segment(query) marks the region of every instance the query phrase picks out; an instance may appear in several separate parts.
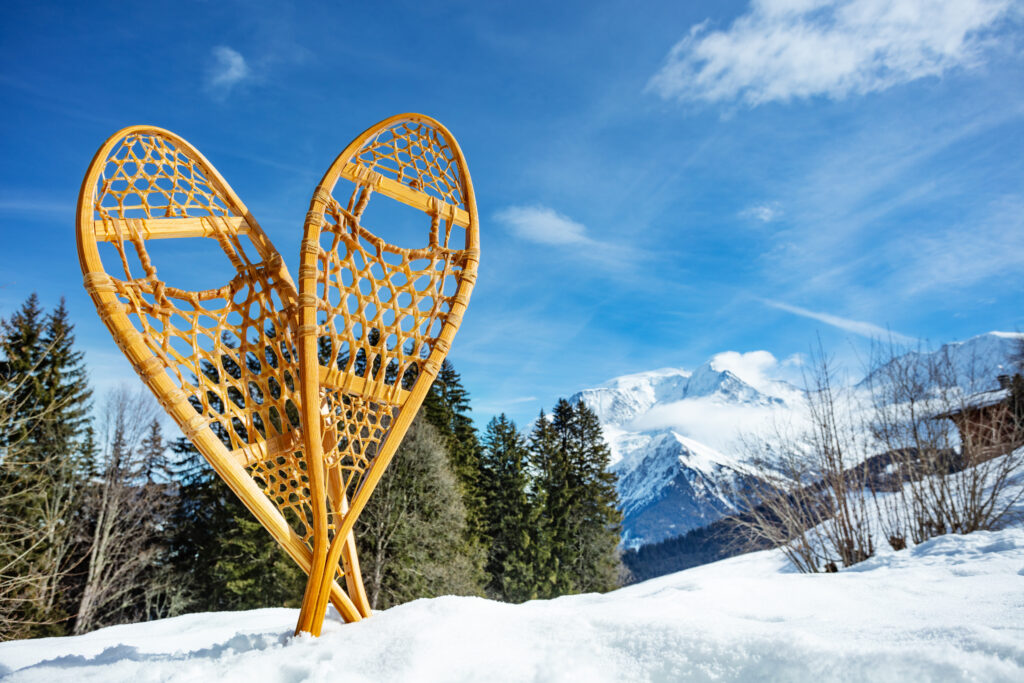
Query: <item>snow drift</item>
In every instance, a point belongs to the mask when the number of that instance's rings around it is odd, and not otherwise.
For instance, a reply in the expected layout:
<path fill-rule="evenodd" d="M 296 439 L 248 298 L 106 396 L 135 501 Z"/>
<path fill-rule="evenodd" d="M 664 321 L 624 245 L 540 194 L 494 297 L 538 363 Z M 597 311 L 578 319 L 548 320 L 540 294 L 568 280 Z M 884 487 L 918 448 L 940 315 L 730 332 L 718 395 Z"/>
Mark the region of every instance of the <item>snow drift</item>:
<path fill-rule="evenodd" d="M 83 636 L 0 643 L 0 672 L 13 681 L 263 681 L 500 680 L 504 681 L 839 680 L 959 680 L 1024 681 L 1024 528 L 942 537 L 901 552 L 886 551 L 839 574 L 797 575 L 777 550 L 754 553 L 648 581 L 603 595 L 580 595 L 513 606 L 475 598 L 450 597 L 416 601 L 382 612 L 359 624 L 343 625 L 336 617 L 327 621 L 322 639 L 290 636 L 298 611 L 283 609 L 189 615 L 150 623 L 110 627 Z"/>

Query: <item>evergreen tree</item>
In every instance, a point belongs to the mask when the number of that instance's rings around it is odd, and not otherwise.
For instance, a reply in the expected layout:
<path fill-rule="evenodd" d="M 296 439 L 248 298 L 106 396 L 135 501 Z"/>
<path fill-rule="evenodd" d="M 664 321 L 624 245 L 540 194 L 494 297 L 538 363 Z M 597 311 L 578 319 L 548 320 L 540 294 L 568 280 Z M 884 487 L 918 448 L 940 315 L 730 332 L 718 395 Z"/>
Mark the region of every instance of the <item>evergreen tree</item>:
<path fill-rule="evenodd" d="M 41 404 L 46 407 L 46 416 L 36 440 L 40 451 L 65 454 L 71 459 L 77 451 L 76 446 L 83 435 L 89 420 L 91 390 L 88 385 L 87 369 L 84 363 L 84 353 L 75 349 L 73 329 L 63 297 L 57 308 L 47 315 L 41 340 L 44 351 L 39 370 L 39 387 Z"/>
<path fill-rule="evenodd" d="M 215 473 L 203 457 L 187 439 L 181 438 L 171 446 L 177 456 L 178 504 L 172 515 L 173 531 L 170 546 L 170 561 L 180 582 L 188 587 L 188 596 L 178 602 L 184 611 L 209 611 L 247 609 L 271 606 L 298 606 L 305 583 L 305 574 L 275 542 Z"/>
<path fill-rule="evenodd" d="M 476 595 L 482 591 L 481 552 L 465 542 L 467 520 L 457 482 L 437 430 L 421 416 L 416 416 L 394 458 L 357 521 L 355 529 L 362 572 L 371 604 L 375 608 L 385 608 L 417 598 L 449 594 Z"/>
<path fill-rule="evenodd" d="M 172 473 L 172 469 L 167 454 L 168 445 L 163 438 L 161 425 L 158 419 L 153 419 L 148 428 L 147 434 L 141 443 L 143 469 L 142 474 L 146 483 L 151 485 L 160 482 L 165 483 L 169 481 Z"/>
<path fill-rule="evenodd" d="M 271 606 L 300 607 L 307 576 L 301 569 L 270 536 L 266 530 L 232 494 L 230 507 L 234 510 L 229 528 L 219 544 L 220 550 L 214 565 L 214 581 L 223 588 L 221 609 L 251 609 Z"/>
<path fill-rule="evenodd" d="M 0 437 L 0 487 L 8 493 L 0 499 L 0 561 L 6 569 L 0 583 L 20 586 L 0 615 L 0 628 L 24 635 L 58 635 L 65 632 L 69 602 L 64 585 L 77 562 L 72 521 L 81 502 L 80 490 L 86 475 L 82 470 L 80 460 L 87 421 L 89 391 L 81 352 L 75 351 L 73 331 L 64 302 L 46 316 L 35 293 L 9 318 L 0 322 L 0 397 L 4 422 Z M 22 577 L 25 581 L 8 580 L 11 575 Z"/>
<path fill-rule="evenodd" d="M 521 602 L 538 596 L 534 571 L 534 540 L 537 518 L 529 493 L 528 453 L 524 439 L 510 420 L 503 414 L 489 422 L 484 439 L 480 478 L 483 494 L 483 529 L 486 539 L 487 555 L 486 570 L 489 576 L 487 591 L 490 596 L 509 602 Z"/>
<path fill-rule="evenodd" d="M 223 588 L 214 583 L 214 566 L 218 558 L 219 539 L 231 522 L 226 496 L 230 494 L 199 452 L 187 438 L 181 437 L 171 443 L 176 462 L 174 471 L 178 486 L 177 504 L 171 515 L 170 544 L 170 561 L 178 581 L 189 594 L 187 611 L 214 611 L 222 602 L 221 595 Z"/>
<path fill-rule="evenodd" d="M 572 562 L 571 551 L 575 523 L 572 517 L 571 493 L 569 485 L 569 465 L 566 449 L 562 447 L 551 421 L 542 410 L 534 426 L 529 443 L 531 464 L 535 478 L 533 489 L 534 506 L 538 513 L 537 541 L 534 558 L 538 597 L 549 598 L 575 592 L 575 584 L 569 568 Z"/>
<path fill-rule="evenodd" d="M 580 400 L 573 408 L 573 420 L 569 426 L 571 447 L 569 451 L 570 470 L 575 476 L 570 478 L 570 484 L 579 492 L 576 501 L 577 525 L 577 553 L 574 568 L 578 589 L 583 592 L 608 591 L 617 587 L 619 579 L 619 559 L 617 549 L 620 536 L 622 518 L 615 486 L 616 476 L 607 470 L 612 455 L 605 441 L 598 416 Z"/>
<path fill-rule="evenodd" d="M 531 442 L 532 457 L 538 474 L 537 495 L 542 506 L 542 537 L 546 550 L 539 574 L 542 591 L 552 596 L 566 593 L 610 590 L 618 584 L 619 564 L 617 549 L 621 519 L 613 474 L 606 471 L 611 456 L 596 415 L 581 401 L 574 406 L 563 399 L 556 404 L 550 423 L 542 413 L 535 427 Z"/>
<path fill-rule="evenodd" d="M 462 386 L 461 377 L 455 370 L 453 365 L 446 359 L 424 402 L 422 410 L 426 419 L 434 426 L 445 441 L 451 458 L 453 468 L 461 484 L 468 490 L 473 490 L 479 465 L 480 447 L 472 421 L 468 414 L 471 410 L 468 391 Z"/>
<path fill-rule="evenodd" d="M 5 320 L 0 321 L 0 375 L 3 381 L 3 396 L 6 403 L 9 419 L 6 431 L 0 435 L 5 448 L 14 450 L 25 458 L 31 458 L 29 439 L 36 435 L 40 427 L 43 410 L 40 371 L 44 354 L 43 336 L 44 332 L 43 310 L 39 304 L 38 296 L 33 292 L 21 308 Z"/>

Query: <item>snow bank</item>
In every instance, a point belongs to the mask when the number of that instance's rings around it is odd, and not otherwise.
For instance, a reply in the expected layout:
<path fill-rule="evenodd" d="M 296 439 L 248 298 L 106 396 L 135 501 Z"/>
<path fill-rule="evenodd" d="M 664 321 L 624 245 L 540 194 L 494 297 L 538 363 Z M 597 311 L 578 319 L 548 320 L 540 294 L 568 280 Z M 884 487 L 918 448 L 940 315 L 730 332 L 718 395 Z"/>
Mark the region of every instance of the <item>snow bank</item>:
<path fill-rule="evenodd" d="M 360 624 L 327 623 L 322 639 L 290 637 L 297 611 L 284 609 L 190 615 L 146 624 L 111 627 L 84 636 L 0 643 L 0 669 L 11 681 L 212 680 L 247 681 L 512 680 L 550 681 L 771 680 L 1024 680 L 1024 529 L 940 537 L 899 553 L 887 551 L 856 567 L 832 576 L 794 574 L 778 551 L 754 553 L 645 582 L 604 595 L 583 595 L 511 606 L 480 599 L 451 597 L 417 601 L 383 612 Z"/>

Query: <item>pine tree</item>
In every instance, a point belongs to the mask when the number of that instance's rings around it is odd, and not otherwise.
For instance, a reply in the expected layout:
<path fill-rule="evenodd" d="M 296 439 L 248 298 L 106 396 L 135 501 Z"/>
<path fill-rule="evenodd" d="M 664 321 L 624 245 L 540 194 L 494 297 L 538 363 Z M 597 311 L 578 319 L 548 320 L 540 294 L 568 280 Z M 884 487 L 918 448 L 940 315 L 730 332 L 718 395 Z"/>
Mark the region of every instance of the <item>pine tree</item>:
<path fill-rule="evenodd" d="M 151 485 L 160 482 L 165 483 L 169 481 L 172 471 L 167 454 L 168 445 L 163 438 L 160 422 L 155 417 L 149 425 L 147 434 L 141 443 L 143 469 L 142 474 L 146 483 Z"/>
<path fill-rule="evenodd" d="M 573 484 L 580 490 L 577 502 L 578 525 L 577 536 L 578 549 L 574 572 L 577 577 L 577 587 L 581 592 L 606 591 L 617 588 L 620 572 L 617 548 L 620 535 L 622 518 L 618 506 L 618 498 L 615 486 L 616 476 L 607 470 L 612 455 L 604 439 L 599 419 L 581 400 L 573 408 L 574 419 L 570 426 L 572 447 L 569 452 L 570 468 L 577 478 Z"/>
<path fill-rule="evenodd" d="M 3 395 L 6 402 L 9 421 L 6 432 L 0 435 L 5 448 L 14 450 L 26 459 L 31 457 L 29 440 L 35 436 L 40 427 L 43 410 L 40 371 L 45 351 L 43 341 L 44 328 L 43 311 L 39 304 L 38 296 L 33 292 L 21 307 L 8 319 L 0 321 L 0 350 L 3 356 L 0 360 L 0 375 L 3 381 Z"/>
<path fill-rule="evenodd" d="M 43 427 L 36 439 L 40 451 L 65 454 L 71 459 L 89 421 L 91 391 L 88 385 L 87 370 L 84 361 L 84 353 L 75 349 L 73 329 L 63 297 L 57 308 L 47 315 L 41 340 L 44 350 L 39 369 L 40 378 L 39 385 L 41 403 L 47 408 Z"/>
<path fill-rule="evenodd" d="M 537 580 L 538 597 L 551 598 L 575 592 L 575 583 L 570 569 L 572 562 L 572 540 L 575 530 L 569 483 L 569 464 L 566 450 L 559 441 L 559 436 L 550 420 L 542 410 L 534 426 L 529 443 L 531 464 L 535 478 L 533 490 L 534 507 L 538 510 L 537 542 L 535 548 L 535 573 Z"/>
<path fill-rule="evenodd" d="M 528 453 L 524 439 L 510 420 L 503 414 L 489 422 L 485 435 L 480 478 L 484 497 L 483 514 L 483 529 L 486 540 L 487 554 L 486 570 L 489 576 L 487 591 L 490 596 L 509 602 L 520 602 L 537 597 L 538 592 L 534 575 L 534 544 L 537 518 L 529 493 Z"/>
<path fill-rule="evenodd" d="M 385 608 L 417 598 L 449 594 L 476 595 L 482 591 L 481 552 L 465 542 L 467 522 L 465 508 L 442 441 L 435 428 L 419 415 L 412 423 L 386 474 L 381 480 L 360 516 L 355 528 L 362 571 L 371 605 L 375 608 Z"/>
<path fill-rule="evenodd" d="M 212 611 L 218 609 L 222 602 L 223 587 L 215 583 L 214 568 L 218 558 L 220 536 L 225 532 L 232 520 L 225 497 L 230 494 L 199 452 L 187 438 L 181 437 L 171 443 L 171 449 L 175 456 L 174 476 L 178 484 L 177 504 L 171 515 L 170 542 L 169 556 L 177 581 L 188 593 L 186 611 Z"/>
<path fill-rule="evenodd" d="M 181 438 L 171 446 L 177 456 L 178 504 L 172 515 L 173 531 L 170 543 L 170 561 L 181 584 L 187 587 L 187 597 L 178 601 L 179 608 L 188 611 L 236 610 L 272 606 L 298 606 L 305 583 L 305 574 L 272 539 L 187 439 Z"/>
<path fill-rule="evenodd" d="M 87 421 L 89 392 L 82 354 L 74 349 L 73 329 L 64 302 L 46 316 L 35 293 L 9 319 L 0 321 L 0 397 L 4 422 L 0 437 L 0 488 L 8 493 L 0 499 L 0 557 L 7 574 L 0 581 L 9 586 L 20 582 L 11 575 L 25 579 L 0 615 L 0 628 L 24 635 L 56 635 L 64 633 L 68 593 L 63 584 L 76 563 L 72 521 L 81 502 L 81 484 L 87 476 L 80 460 Z"/>
<path fill-rule="evenodd" d="M 556 404 L 550 423 L 541 413 L 531 439 L 531 453 L 537 473 L 537 494 L 542 510 L 542 544 L 544 550 L 539 577 L 543 595 L 551 596 L 568 593 L 611 590 L 618 584 L 619 566 L 617 547 L 621 518 L 613 474 L 606 472 L 611 453 L 604 441 L 598 417 L 581 401 L 574 406 L 563 399 Z"/>

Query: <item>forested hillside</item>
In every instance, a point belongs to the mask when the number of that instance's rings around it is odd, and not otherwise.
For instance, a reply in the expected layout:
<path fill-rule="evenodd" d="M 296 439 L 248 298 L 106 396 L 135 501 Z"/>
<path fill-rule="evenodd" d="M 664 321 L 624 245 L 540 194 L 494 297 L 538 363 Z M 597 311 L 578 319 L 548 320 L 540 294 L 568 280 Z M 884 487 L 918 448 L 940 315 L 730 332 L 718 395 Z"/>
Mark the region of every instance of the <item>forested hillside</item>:
<path fill-rule="evenodd" d="M 104 626 L 198 612 L 298 605 L 306 578 L 227 488 L 189 442 L 180 435 L 139 382 L 100 396 L 92 396 L 85 356 L 75 343 L 73 324 L 63 303 L 47 312 L 34 294 L 0 325 L 0 633 L 2 639 L 83 633 Z M 613 476 L 605 471 L 610 456 L 595 415 L 584 404 L 559 401 L 549 418 L 543 414 L 527 436 L 503 415 L 491 421 L 481 438 L 472 420 L 470 397 L 453 365 L 446 361 L 393 462 L 355 527 L 367 591 L 374 607 L 382 609 L 417 598 L 451 594 L 484 596 L 509 601 L 615 588 L 619 585 L 618 528 L 620 517 Z"/>

